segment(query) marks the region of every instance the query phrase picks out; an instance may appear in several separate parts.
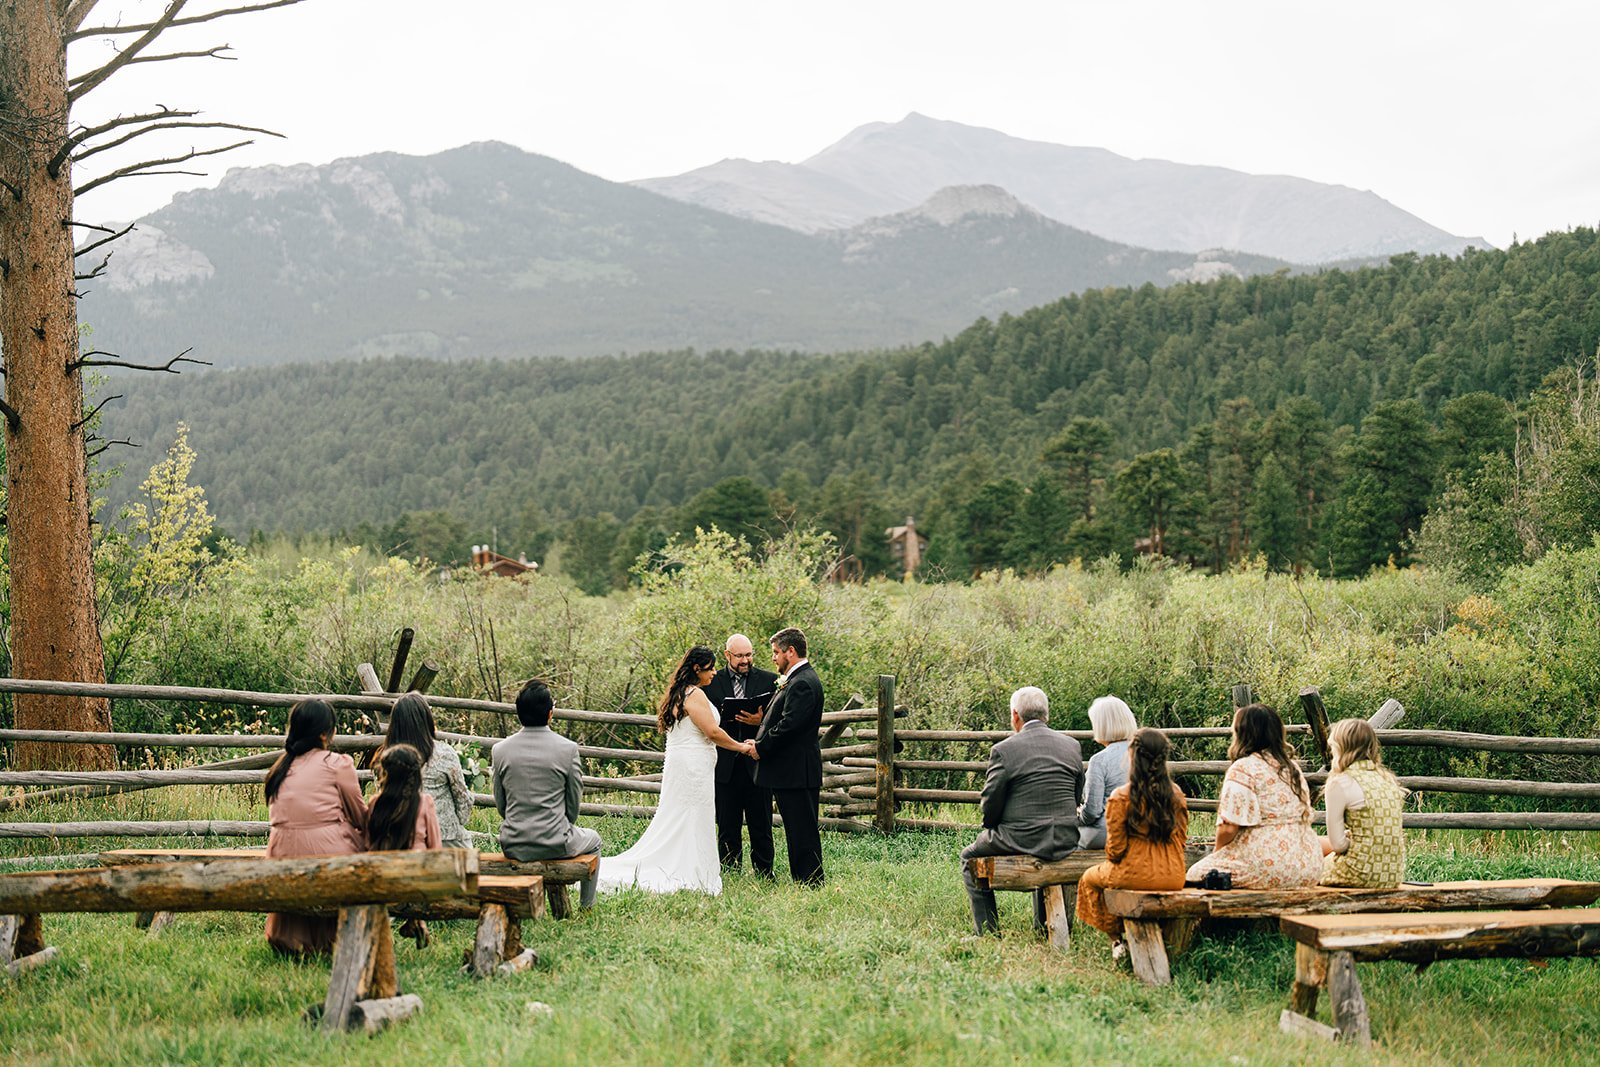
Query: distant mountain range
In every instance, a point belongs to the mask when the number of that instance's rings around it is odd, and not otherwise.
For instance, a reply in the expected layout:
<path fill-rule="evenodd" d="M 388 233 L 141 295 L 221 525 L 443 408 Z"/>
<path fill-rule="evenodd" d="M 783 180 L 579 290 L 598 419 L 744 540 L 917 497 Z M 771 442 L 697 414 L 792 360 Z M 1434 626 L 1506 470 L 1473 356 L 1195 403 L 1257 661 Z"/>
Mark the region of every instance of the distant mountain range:
<path fill-rule="evenodd" d="M 1369 192 L 1280 175 L 1253 175 L 1218 167 L 1126 158 L 1100 148 L 1073 147 L 1021 139 L 1002 132 L 911 114 L 899 122 L 866 124 L 800 164 L 730 159 L 677 176 L 641 180 L 639 186 L 686 202 L 804 232 L 843 228 L 918 205 L 942 187 L 972 185 L 998 185 L 1050 218 L 1101 237 L 1134 246 L 1194 252 L 1227 247 L 1307 265 L 1375 258 L 1403 252 L 1457 254 L 1468 246 L 1491 247 L 1482 238 L 1453 236 Z"/>
<path fill-rule="evenodd" d="M 185 349 L 226 367 L 395 355 L 440 358 L 588 355 L 652 349 L 854 350 L 937 340 L 983 317 L 1018 311 L 1086 289 L 1245 276 L 1290 267 L 1282 258 L 1215 250 L 1153 251 L 1060 223 L 995 185 L 952 185 L 847 228 L 808 233 L 744 218 L 598 178 L 562 163 L 499 143 L 480 143 L 426 157 L 379 154 L 325 164 L 231 170 L 216 189 L 188 192 L 148 218 L 116 251 L 108 275 L 82 304 L 81 319 L 95 328 L 95 346 L 144 359 Z"/>

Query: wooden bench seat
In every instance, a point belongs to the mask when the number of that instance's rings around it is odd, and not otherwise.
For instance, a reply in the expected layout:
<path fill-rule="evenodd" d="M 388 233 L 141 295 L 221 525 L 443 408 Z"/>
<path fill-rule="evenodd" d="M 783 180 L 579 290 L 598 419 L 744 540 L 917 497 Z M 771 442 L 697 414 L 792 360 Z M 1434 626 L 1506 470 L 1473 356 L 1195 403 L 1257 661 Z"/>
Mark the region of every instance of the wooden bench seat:
<path fill-rule="evenodd" d="M 598 854 L 536 861 L 516 861 L 498 853 L 479 853 L 479 871 L 481 876 L 536 876 L 541 877 L 550 916 L 554 918 L 565 918 L 573 913 L 567 886 L 584 881 L 598 869 Z M 174 862 L 184 860 L 239 859 L 265 857 L 265 850 L 260 848 L 226 849 L 122 849 L 100 852 L 100 862 L 106 866 Z"/>
<path fill-rule="evenodd" d="M 1279 890 L 1191 890 L 1159 891 L 1109 889 L 1104 896 L 1108 911 L 1124 919 L 1130 960 L 1138 977 L 1150 984 L 1165 985 L 1171 980 L 1161 927 L 1165 924 L 1211 918 L 1244 919 L 1355 913 L 1426 912 L 1471 909 L 1507 909 L 1580 907 L 1600 900 L 1600 883 L 1537 878 L 1496 881 L 1469 881 L 1405 884 L 1393 889 L 1358 889 L 1314 886 Z"/>
<path fill-rule="evenodd" d="M 1279 921 L 1281 931 L 1296 941 L 1296 975 L 1289 1006 L 1280 1016 L 1280 1028 L 1288 1032 L 1326 1037 L 1361 1044 L 1370 1044 L 1370 1022 L 1354 962 L 1396 960 L 1424 966 L 1443 959 L 1495 957 L 1539 958 L 1600 955 L 1600 908 L 1568 908 L 1519 911 L 1452 911 L 1417 914 L 1284 915 Z M 1329 1028 L 1314 1021 L 1318 991 L 1325 984 L 1329 990 L 1335 1027 Z"/>
<path fill-rule="evenodd" d="M 14 973 L 55 952 L 43 944 L 43 913 L 158 911 L 294 911 L 338 908 L 338 927 L 327 999 L 313 1010 L 325 1029 L 376 1029 L 420 1010 L 420 998 L 398 993 L 388 909 L 390 903 L 422 904 L 479 894 L 478 853 L 468 850 L 433 850 L 318 857 L 208 860 L 0 874 L 0 962 Z M 492 888 L 491 893 L 532 891 L 531 885 Z M 484 908 L 505 914 L 503 905 L 489 902 Z"/>
<path fill-rule="evenodd" d="M 522 946 L 522 920 L 543 918 L 548 887 L 542 874 L 535 871 L 539 865 L 521 864 L 525 872 L 478 874 L 474 890 L 424 902 L 397 902 L 389 910 L 398 919 L 433 921 L 473 919 L 479 923 L 473 949 L 467 952 L 467 969 L 477 977 L 522 970 L 537 962 L 536 953 Z M 130 849 L 101 852 L 100 856 L 103 867 L 138 867 L 176 862 L 230 863 L 265 859 L 265 849 Z M 172 910 L 140 911 L 138 921 L 155 936 L 172 926 Z M 578 871 L 584 870 L 583 858 L 573 861 L 551 861 L 549 868 L 557 877 L 569 877 L 572 870 L 559 864 L 575 864 Z M 481 873 L 485 859 L 496 861 L 489 865 L 492 871 L 504 872 L 510 868 L 502 855 L 481 856 L 476 853 Z M 259 909 L 264 910 L 289 910 L 297 914 L 320 914 L 327 910 L 302 905 L 293 909 Z"/>
<path fill-rule="evenodd" d="M 1001 855 L 977 857 L 965 861 L 976 878 L 987 880 L 991 889 L 998 891 L 1042 891 L 1044 895 L 1047 938 L 1052 945 L 1064 951 L 1070 947 L 1070 930 L 1076 902 L 1076 886 L 1084 872 L 1107 859 L 1104 849 L 1077 850 L 1061 860 L 1047 861 L 1031 855 Z M 1212 850 L 1209 842 L 1191 841 L 1186 848 L 1186 861 L 1192 865 Z"/>

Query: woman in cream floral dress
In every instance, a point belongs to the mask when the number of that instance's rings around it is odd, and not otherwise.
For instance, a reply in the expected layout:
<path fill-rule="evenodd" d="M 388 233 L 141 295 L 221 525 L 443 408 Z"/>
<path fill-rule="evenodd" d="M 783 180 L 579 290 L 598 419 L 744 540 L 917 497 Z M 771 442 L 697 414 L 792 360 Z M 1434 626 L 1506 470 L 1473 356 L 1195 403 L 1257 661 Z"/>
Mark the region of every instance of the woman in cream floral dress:
<path fill-rule="evenodd" d="M 1323 872 L 1322 848 L 1312 828 L 1312 810 L 1309 789 L 1293 755 L 1285 743 L 1282 720 L 1274 709 L 1258 704 L 1237 709 L 1229 755 L 1233 761 L 1221 788 L 1217 816 L 1217 849 L 1188 869 L 1187 881 L 1201 882 L 1209 871 L 1221 870 L 1231 875 L 1234 888 L 1277 889 L 1317 884 Z"/>

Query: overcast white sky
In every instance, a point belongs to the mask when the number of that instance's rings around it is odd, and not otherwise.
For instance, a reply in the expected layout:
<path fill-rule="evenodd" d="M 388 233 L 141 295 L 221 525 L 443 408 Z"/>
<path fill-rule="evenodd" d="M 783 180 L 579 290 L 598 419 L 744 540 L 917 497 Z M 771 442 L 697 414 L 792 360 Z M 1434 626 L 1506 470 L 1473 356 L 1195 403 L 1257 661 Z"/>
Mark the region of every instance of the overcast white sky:
<path fill-rule="evenodd" d="M 799 161 L 867 122 L 897 120 L 911 110 L 1038 140 L 1107 148 L 1122 154 L 1285 174 L 1371 190 L 1445 230 L 1503 245 L 1555 229 L 1600 223 L 1600 118 L 1594 77 L 1600 6 L 1595 0 L 1347 0 L 1343 3 L 1018 0 L 808 0 L 802 3 L 718 0 L 309 0 L 299 5 L 198 27 L 165 45 L 233 44 L 239 62 L 191 61 L 131 67 L 80 104 L 79 121 L 154 104 L 202 108 L 211 117 L 273 128 L 287 134 L 214 162 L 210 179 L 146 178 L 117 182 L 85 197 L 81 217 L 123 218 L 155 210 L 181 188 L 213 184 L 229 166 L 313 162 L 386 150 L 426 154 L 476 140 L 502 140 L 614 180 L 673 174 L 729 157 Z M 92 23 L 141 21 L 162 5 L 155 0 L 104 0 Z M 95 63 L 103 43 L 74 45 L 74 68 Z M 240 0 L 190 0 L 198 11 Z"/>

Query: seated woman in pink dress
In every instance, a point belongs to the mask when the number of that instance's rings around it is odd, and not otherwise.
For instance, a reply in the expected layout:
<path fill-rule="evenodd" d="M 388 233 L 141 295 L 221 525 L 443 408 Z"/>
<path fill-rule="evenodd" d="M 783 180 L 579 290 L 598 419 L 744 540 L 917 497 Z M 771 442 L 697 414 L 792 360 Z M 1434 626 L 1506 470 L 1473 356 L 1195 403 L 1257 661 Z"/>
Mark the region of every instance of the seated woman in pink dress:
<path fill-rule="evenodd" d="M 327 750 L 335 729 L 333 708 L 324 701 L 309 698 L 291 707 L 283 754 L 270 770 L 264 787 L 270 813 L 268 857 L 293 857 L 349 854 L 365 851 L 367 814 L 351 758 Z M 338 920 L 270 912 L 266 925 L 267 942 L 280 953 L 295 955 L 329 952 L 334 944 Z"/>
<path fill-rule="evenodd" d="M 1287 743 L 1281 718 L 1272 707 L 1256 704 L 1237 709 L 1228 757 L 1234 761 L 1228 770 L 1218 799 L 1216 849 L 1186 872 L 1189 883 L 1203 882 L 1208 872 L 1215 870 L 1230 874 L 1233 888 L 1277 889 L 1313 885 L 1319 881 L 1323 870 L 1322 849 L 1312 827 L 1312 809 L 1308 786 Z"/>

